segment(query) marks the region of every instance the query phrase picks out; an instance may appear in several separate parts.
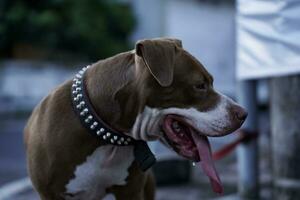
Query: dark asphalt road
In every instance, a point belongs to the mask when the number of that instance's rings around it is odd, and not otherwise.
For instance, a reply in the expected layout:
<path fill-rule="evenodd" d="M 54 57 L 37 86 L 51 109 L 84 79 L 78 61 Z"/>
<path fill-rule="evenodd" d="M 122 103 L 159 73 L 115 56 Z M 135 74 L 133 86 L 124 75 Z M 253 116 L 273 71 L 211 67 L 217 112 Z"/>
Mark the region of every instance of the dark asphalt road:
<path fill-rule="evenodd" d="M 16 119 L 17 118 L 11 119 L 5 119 L 1 118 L 0 121 L 1 130 L 0 131 L 0 186 L 10 181 L 21 178 L 27 176 L 26 167 L 25 155 L 25 151 L 23 143 L 23 129 L 26 122 L 26 118 Z"/>

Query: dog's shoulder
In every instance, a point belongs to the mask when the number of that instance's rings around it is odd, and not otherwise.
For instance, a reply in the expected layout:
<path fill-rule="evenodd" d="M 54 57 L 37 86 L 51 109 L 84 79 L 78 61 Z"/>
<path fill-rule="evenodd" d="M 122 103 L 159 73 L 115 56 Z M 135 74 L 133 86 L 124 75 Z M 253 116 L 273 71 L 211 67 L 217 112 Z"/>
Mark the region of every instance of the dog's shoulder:
<path fill-rule="evenodd" d="M 49 122 L 48 118 L 52 116 L 61 115 L 68 112 L 71 108 L 71 84 L 72 82 L 70 80 L 62 84 L 57 87 L 52 91 L 43 99 L 41 101 L 34 109 L 28 121 L 27 127 L 29 124 L 37 122 L 37 123 L 41 123 L 44 121 Z"/>

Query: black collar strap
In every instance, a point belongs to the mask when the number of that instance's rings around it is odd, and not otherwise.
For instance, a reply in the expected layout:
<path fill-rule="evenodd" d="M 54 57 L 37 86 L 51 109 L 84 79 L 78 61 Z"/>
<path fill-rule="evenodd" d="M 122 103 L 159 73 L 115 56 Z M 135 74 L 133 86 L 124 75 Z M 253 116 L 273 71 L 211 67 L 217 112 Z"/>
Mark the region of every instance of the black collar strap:
<path fill-rule="evenodd" d="M 73 80 L 72 89 L 72 102 L 75 112 L 79 118 L 83 126 L 93 135 L 97 137 L 106 144 L 121 146 L 133 145 L 135 146 L 134 151 L 135 159 L 138 163 L 143 171 L 147 170 L 150 167 L 154 164 L 156 160 L 154 156 L 150 150 L 146 142 L 141 140 L 136 140 L 131 137 L 121 133 L 119 133 L 111 128 L 104 122 L 103 122 L 94 109 L 89 99 L 88 93 L 85 86 L 84 77 L 86 70 L 91 66 L 87 65 L 89 66 L 83 68 L 78 72 Z"/>
<path fill-rule="evenodd" d="M 99 137 L 104 143 L 109 144 L 116 145 L 120 146 L 133 145 L 134 139 L 124 134 L 121 134 L 116 131 L 112 129 L 105 123 L 101 119 L 97 114 L 94 109 L 89 99 L 87 91 L 85 86 L 84 79 L 85 72 L 90 66 L 85 67 L 77 73 L 75 78 L 73 80 L 72 90 L 73 104 L 75 110 L 83 126 L 87 128 L 91 134 Z"/>

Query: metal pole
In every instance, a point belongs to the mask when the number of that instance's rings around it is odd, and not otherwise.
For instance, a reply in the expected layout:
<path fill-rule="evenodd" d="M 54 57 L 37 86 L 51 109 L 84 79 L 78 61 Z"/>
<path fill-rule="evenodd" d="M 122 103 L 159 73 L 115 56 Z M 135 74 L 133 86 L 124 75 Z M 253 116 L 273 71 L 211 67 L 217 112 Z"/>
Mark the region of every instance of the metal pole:
<path fill-rule="evenodd" d="M 291 76 L 287 76 L 272 78 L 270 83 L 271 89 L 270 97 L 271 103 L 271 116 L 272 138 L 272 157 L 273 179 L 273 199 L 278 200 L 300 200 L 300 158 L 299 154 L 300 150 L 300 120 L 299 116 L 300 112 L 300 75 L 293 75 Z"/>
<path fill-rule="evenodd" d="M 238 164 L 239 177 L 238 184 L 238 188 L 239 194 L 242 199 L 259 199 L 259 188 L 258 181 L 259 175 L 258 170 L 258 144 L 257 139 L 254 139 L 239 145 L 237 152 Z M 242 128 L 245 132 L 252 133 L 256 133 L 258 129 L 258 124 L 257 101 L 256 94 L 257 80 L 248 80 L 246 81 L 242 81 L 238 83 L 238 90 L 237 99 L 240 104 L 245 107 L 248 112 L 248 116 Z"/>

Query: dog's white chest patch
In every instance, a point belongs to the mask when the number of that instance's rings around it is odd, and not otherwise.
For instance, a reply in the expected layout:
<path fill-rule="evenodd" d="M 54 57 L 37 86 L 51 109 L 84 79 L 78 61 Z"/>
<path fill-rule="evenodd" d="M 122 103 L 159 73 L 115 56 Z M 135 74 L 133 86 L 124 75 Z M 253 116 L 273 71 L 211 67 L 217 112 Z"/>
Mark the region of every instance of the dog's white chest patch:
<path fill-rule="evenodd" d="M 71 179 L 66 186 L 66 192 L 65 199 L 70 200 L 85 199 L 94 200 L 103 198 L 106 194 L 105 189 L 113 185 L 122 185 L 126 184 L 126 179 L 128 175 L 128 169 L 131 165 L 134 159 L 133 150 L 133 146 L 127 146 L 121 147 L 109 145 L 99 147 L 89 156 L 87 158 L 85 162 L 77 166 L 75 172 L 74 171 L 75 178 Z"/>

